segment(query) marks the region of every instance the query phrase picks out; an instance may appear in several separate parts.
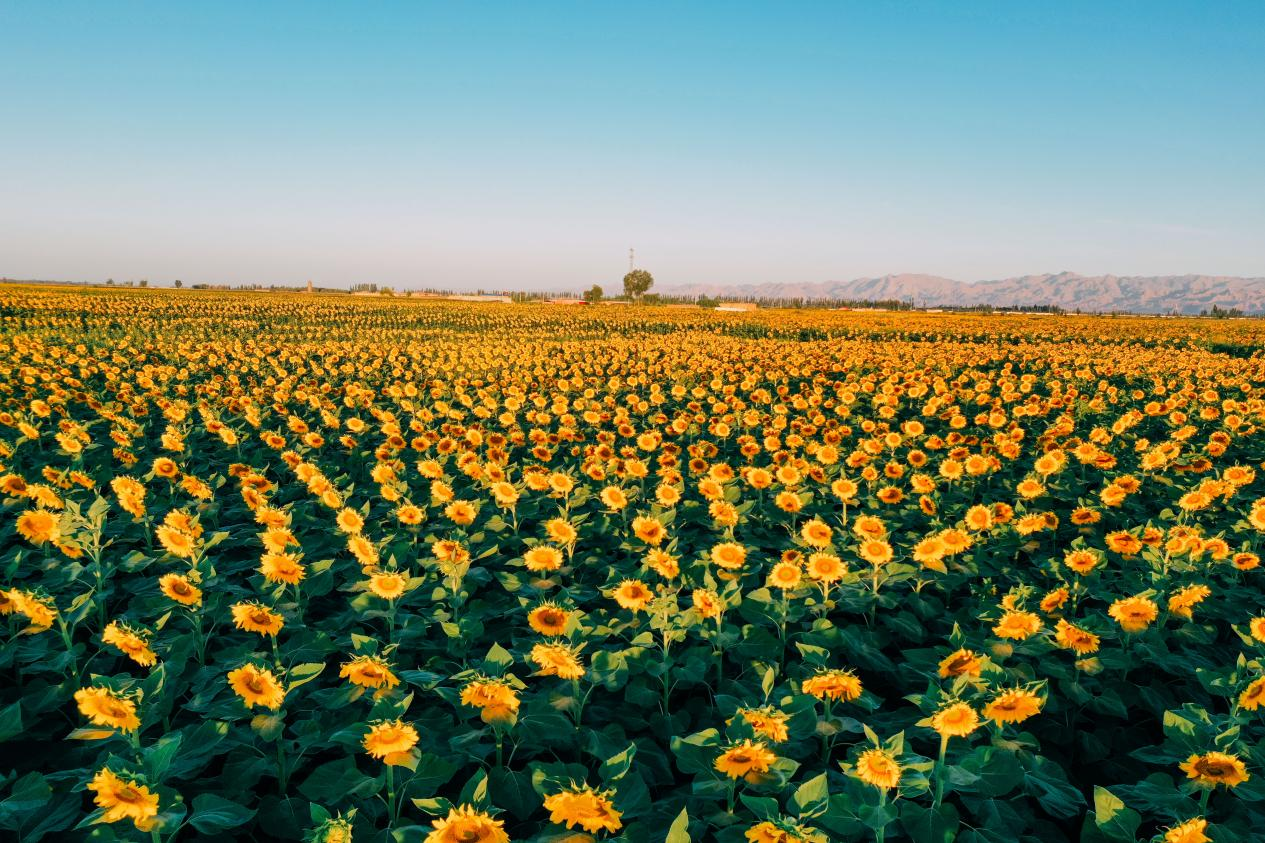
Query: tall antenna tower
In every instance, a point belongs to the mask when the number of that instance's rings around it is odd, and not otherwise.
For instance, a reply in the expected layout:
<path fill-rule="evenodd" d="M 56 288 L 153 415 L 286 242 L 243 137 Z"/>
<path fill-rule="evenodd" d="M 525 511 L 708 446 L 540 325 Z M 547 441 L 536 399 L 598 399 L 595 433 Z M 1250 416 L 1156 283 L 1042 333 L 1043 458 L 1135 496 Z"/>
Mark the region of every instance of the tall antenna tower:
<path fill-rule="evenodd" d="M 629 272 L 631 273 L 634 269 L 634 249 L 630 247 L 629 252 Z"/>

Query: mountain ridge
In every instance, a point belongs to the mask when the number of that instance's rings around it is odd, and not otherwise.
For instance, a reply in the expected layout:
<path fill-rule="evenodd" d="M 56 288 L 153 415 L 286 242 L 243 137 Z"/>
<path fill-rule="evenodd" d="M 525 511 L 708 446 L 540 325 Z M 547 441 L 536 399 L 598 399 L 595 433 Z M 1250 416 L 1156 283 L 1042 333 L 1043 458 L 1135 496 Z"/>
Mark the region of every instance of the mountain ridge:
<path fill-rule="evenodd" d="M 733 285 L 702 284 L 669 286 L 663 291 L 675 294 L 721 296 L 728 298 L 792 298 L 884 301 L 901 300 L 927 307 L 989 305 L 1000 307 L 1053 305 L 1068 310 L 1107 312 L 1115 311 L 1193 314 L 1216 307 L 1254 313 L 1265 313 L 1265 277 L 1224 276 L 1197 274 L 1154 276 L 1083 275 L 1065 271 L 968 282 L 927 274 L 905 273 L 805 284 L 776 283 Z"/>

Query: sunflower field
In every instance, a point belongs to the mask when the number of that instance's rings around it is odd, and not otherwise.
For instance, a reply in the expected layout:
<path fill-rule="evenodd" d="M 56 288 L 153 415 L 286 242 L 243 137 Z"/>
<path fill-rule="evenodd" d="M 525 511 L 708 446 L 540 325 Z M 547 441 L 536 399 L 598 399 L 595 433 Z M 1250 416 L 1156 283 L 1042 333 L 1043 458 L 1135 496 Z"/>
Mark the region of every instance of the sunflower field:
<path fill-rule="evenodd" d="M 1265 326 L 1253 321 L 785 311 L 738 314 L 650 307 L 570 307 L 285 294 L 7 287 L 0 296 L 0 834 L 14 841 L 579 841 L 774 843 L 837 841 L 1250 841 L 1265 827 L 1265 595 L 1259 556 L 1265 513 Z"/>

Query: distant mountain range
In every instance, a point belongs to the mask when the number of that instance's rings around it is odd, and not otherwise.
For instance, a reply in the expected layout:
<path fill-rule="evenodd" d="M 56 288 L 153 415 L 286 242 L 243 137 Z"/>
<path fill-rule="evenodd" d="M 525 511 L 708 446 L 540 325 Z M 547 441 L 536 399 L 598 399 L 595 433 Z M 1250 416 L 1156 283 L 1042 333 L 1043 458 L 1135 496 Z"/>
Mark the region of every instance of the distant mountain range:
<path fill-rule="evenodd" d="M 668 288 L 665 292 L 738 298 L 790 298 L 912 301 L 917 306 L 975 305 L 1016 306 L 1054 305 L 1064 309 L 1101 312 L 1176 313 L 1193 314 L 1216 307 L 1241 310 L 1247 313 L 1265 313 L 1265 277 L 1240 277 L 1197 275 L 1161 276 L 1086 276 L 1069 272 L 1041 274 L 969 283 L 932 275 L 904 274 L 811 284 L 691 285 Z"/>

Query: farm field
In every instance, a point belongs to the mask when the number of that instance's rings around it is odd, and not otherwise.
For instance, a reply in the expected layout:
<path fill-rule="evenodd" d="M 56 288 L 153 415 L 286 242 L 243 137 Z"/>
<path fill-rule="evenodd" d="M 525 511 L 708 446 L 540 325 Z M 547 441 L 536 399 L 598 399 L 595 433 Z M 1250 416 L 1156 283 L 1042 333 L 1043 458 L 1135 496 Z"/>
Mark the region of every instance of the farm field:
<path fill-rule="evenodd" d="M 1256 321 L 795 311 L 731 313 L 656 308 L 470 304 L 357 296 L 0 288 L 0 836 L 11 840 L 561 841 L 902 841 L 1246 841 L 1265 828 L 1265 592 L 1259 555 L 1265 515 L 1265 324 Z"/>

